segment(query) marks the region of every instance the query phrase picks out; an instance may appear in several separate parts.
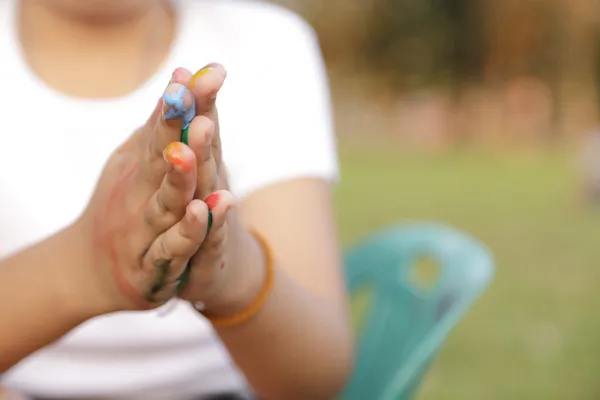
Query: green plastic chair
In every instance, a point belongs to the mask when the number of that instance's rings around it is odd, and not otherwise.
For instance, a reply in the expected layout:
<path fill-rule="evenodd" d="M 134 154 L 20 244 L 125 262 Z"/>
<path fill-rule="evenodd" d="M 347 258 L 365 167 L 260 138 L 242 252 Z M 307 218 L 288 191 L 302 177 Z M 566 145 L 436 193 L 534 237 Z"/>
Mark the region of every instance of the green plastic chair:
<path fill-rule="evenodd" d="M 487 287 L 493 276 L 494 267 L 490 252 L 476 240 L 448 226 L 428 223 L 419 223 L 394 227 L 377 234 L 349 252 L 346 259 L 348 284 L 352 298 L 352 315 L 358 342 L 356 367 L 352 378 L 340 398 L 344 400 L 383 400 L 414 399 L 422 380 L 449 333 L 469 308 Z M 431 283 L 418 278 L 419 267 L 426 259 L 437 268 L 437 275 Z"/>

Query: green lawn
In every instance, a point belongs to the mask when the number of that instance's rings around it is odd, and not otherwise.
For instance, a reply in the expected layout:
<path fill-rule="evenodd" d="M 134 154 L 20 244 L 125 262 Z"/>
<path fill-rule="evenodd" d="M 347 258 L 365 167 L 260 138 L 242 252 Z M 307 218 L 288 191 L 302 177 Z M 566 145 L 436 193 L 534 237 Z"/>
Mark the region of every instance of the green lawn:
<path fill-rule="evenodd" d="M 557 150 L 543 154 L 530 152 L 450 151 L 435 154 L 404 151 L 399 143 L 373 143 L 367 146 L 345 143 L 341 145 L 342 179 L 337 198 L 342 239 L 348 245 L 374 230 L 397 221 L 420 219 L 447 222 L 472 234 L 487 244 L 496 255 L 497 275 L 490 289 L 455 330 L 423 387 L 421 399 L 478 399 L 554 399 L 579 400 L 600 399 L 600 215 L 584 211 L 577 194 L 577 176 L 573 161 Z"/>

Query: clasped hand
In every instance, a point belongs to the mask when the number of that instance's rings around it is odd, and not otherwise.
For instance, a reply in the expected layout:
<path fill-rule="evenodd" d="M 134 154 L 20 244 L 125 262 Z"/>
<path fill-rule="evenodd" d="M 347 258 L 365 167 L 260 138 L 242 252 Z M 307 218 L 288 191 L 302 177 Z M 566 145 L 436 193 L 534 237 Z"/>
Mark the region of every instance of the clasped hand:
<path fill-rule="evenodd" d="M 236 240 L 228 239 L 245 237 L 242 226 L 237 220 L 233 208 L 234 202 L 228 188 L 222 156 L 218 117 L 215 101 L 226 77 L 225 69 L 217 64 L 211 64 L 194 74 L 184 69 L 177 69 L 147 122 L 113 153 L 107 162 L 89 205 L 75 225 L 81 234 L 89 238 L 89 276 L 94 279 L 95 295 L 110 303 L 111 311 L 151 309 L 159 306 L 176 296 L 195 302 L 214 304 L 229 280 L 223 271 L 235 263 Z M 186 144 L 180 141 L 183 129 L 193 116 L 186 130 Z M 179 95 L 177 105 L 169 100 Z M 189 263 L 189 274 L 184 274 Z"/>

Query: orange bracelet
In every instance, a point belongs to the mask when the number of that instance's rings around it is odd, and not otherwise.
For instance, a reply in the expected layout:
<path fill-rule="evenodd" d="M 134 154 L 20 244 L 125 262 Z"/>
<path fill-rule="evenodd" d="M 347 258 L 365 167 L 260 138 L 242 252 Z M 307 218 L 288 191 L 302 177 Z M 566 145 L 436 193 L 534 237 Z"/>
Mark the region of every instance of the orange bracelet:
<path fill-rule="evenodd" d="M 247 308 L 235 315 L 226 317 L 218 317 L 204 316 L 216 327 L 231 327 L 242 324 L 258 313 L 263 306 L 268 296 L 272 290 L 274 282 L 275 269 L 273 253 L 271 248 L 266 239 L 259 233 L 256 230 L 252 229 L 250 231 L 260 245 L 264 253 L 266 266 L 266 277 L 265 282 L 261 290 L 255 299 Z"/>

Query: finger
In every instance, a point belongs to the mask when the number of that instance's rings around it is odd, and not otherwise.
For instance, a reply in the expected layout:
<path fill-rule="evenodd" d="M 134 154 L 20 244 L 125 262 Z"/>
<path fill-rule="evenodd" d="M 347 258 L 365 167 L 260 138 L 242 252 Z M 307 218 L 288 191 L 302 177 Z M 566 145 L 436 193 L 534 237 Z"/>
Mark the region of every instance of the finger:
<path fill-rule="evenodd" d="M 193 260 L 194 268 L 199 264 L 203 266 L 207 263 L 210 265 L 215 259 L 216 255 L 218 259 L 222 253 L 222 246 L 225 240 L 227 230 L 225 229 L 227 217 L 230 210 L 235 206 L 234 199 L 230 192 L 223 190 L 211 194 L 204 202 L 210 211 L 211 209 L 212 221 L 211 227 L 206 236 L 201 246 L 201 251 L 194 255 Z"/>
<path fill-rule="evenodd" d="M 221 258 L 226 237 L 226 232 L 227 216 L 231 209 L 235 206 L 234 199 L 230 192 L 223 190 L 214 193 L 207 197 L 205 201 L 206 205 L 211 211 L 213 217 L 212 226 L 201 246 L 201 252 L 197 255 L 204 262 L 206 261 L 214 264 L 214 262 Z"/>
<path fill-rule="evenodd" d="M 215 125 L 215 133 L 214 138 L 211 144 L 214 152 L 217 165 L 221 165 L 222 155 L 220 135 L 216 105 L 216 97 L 224 82 L 226 77 L 226 70 L 219 64 L 215 63 L 211 63 L 201 69 L 193 75 L 190 71 L 182 68 L 178 69 L 174 77 L 173 81 L 187 86 L 192 92 L 195 99 L 196 115 L 203 115 L 211 119 Z"/>
<path fill-rule="evenodd" d="M 145 125 L 153 130 L 156 126 L 156 122 L 157 124 L 158 119 L 162 112 L 163 102 L 162 97 L 158 99 L 154 109 L 147 121 Z"/>
<path fill-rule="evenodd" d="M 178 83 L 187 87 L 189 87 L 189 84 L 193 76 L 192 72 L 185 68 L 177 68 L 174 72 L 171 79 L 171 83 Z"/>
<path fill-rule="evenodd" d="M 191 78 L 187 86 L 191 91 L 197 101 L 195 106 L 197 115 L 205 114 L 215 109 L 217 94 L 222 87 L 226 78 L 227 73 L 224 67 L 217 63 L 210 63 L 195 73 Z"/>
<path fill-rule="evenodd" d="M 193 285 L 184 284 L 179 286 L 176 294 L 180 297 L 185 298 L 192 297 L 195 291 L 196 297 L 200 289 L 205 294 L 219 276 L 219 272 L 225 269 L 224 254 L 227 238 L 227 232 L 226 225 L 223 225 L 217 229 L 211 229 L 209 234 L 202 244 L 199 251 L 192 258 L 190 265 L 190 269 L 186 271 L 185 283 L 193 281 Z"/>
<path fill-rule="evenodd" d="M 205 203 L 195 199 L 188 206 L 184 217 L 176 224 L 163 233 L 154 241 L 145 255 L 143 262 L 144 268 L 148 270 L 152 281 L 146 294 L 146 299 L 152 302 L 165 301 L 174 295 L 178 283 L 178 279 L 186 267 L 190 258 L 197 252 L 206 235 L 208 220 L 208 209 Z"/>
<path fill-rule="evenodd" d="M 214 136 L 215 126 L 212 120 L 205 116 L 198 116 L 191 122 L 188 134 L 189 145 L 196 156 L 197 164 L 197 185 L 195 194 L 197 198 L 203 199 L 213 192 L 219 187 L 218 176 L 218 168 L 211 145 Z"/>
<path fill-rule="evenodd" d="M 175 83 L 183 85 L 187 87 L 193 75 L 190 71 L 184 68 L 177 68 L 174 72 L 171 79 L 171 83 Z M 181 141 L 188 145 L 188 139 L 187 130 L 184 129 L 182 130 Z M 185 127 L 185 125 L 182 126 Z M 195 98 L 194 101 L 195 103 Z"/>
<path fill-rule="evenodd" d="M 217 272 L 225 267 L 224 257 L 227 238 L 227 216 L 229 212 L 235 205 L 233 196 L 227 191 L 218 191 L 209 196 L 205 201 L 212 214 L 212 226 L 202 243 L 200 249 L 193 257 L 191 263 L 192 267 L 188 272 L 189 276 L 186 279 L 194 282 L 194 287 L 209 287 L 216 277 Z M 185 285 L 181 285 L 179 289 L 179 295 L 184 298 L 191 294 L 189 287 Z"/>
<path fill-rule="evenodd" d="M 221 65 L 216 63 L 211 63 L 204 67 L 194 74 L 187 85 L 195 98 L 196 115 L 204 115 L 211 119 L 215 125 L 215 131 L 212 144 L 214 155 L 217 165 L 221 165 L 222 159 L 222 151 L 216 103 L 217 95 L 224 83 L 227 75 L 225 68 Z"/>
<path fill-rule="evenodd" d="M 183 84 L 171 82 L 164 91 L 161 103 L 161 111 L 158 115 L 153 126 L 146 129 L 147 141 L 147 164 L 149 168 L 149 176 L 152 177 L 162 176 L 166 171 L 165 165 L 162 161 L 163 151 L 170 143 L 180 140 L 182 135 L 182 129 L 188 126 L 195 114 L 195 99 L 189 90 Z"/>
<path fill-rule="evenodd" d="M 217 229 L 225 223 L 228 212 L 235 206 L 234 196 L 228 191 L 224 190 L 220 190 L 212 194 L 205 199 L 205 202 L 207 206 L 211 211 L 213 215 L 213 228 Z"/>
<path fill-rule="evenodd" d="M 197 164 L 195 155 L 189 147 L 180 142 L 173 142 L 164 150 L 164 159 L 169 170 L 165 175 L 159 188 L 150 199 L 145 211 L 145 220 L 147 225 L 151 227 L 152 235 L 156 235 L 164 231 L 182 218 L 186 211 L 186 207 L 193 198 L 197 183 Z"/>
<path fill-rule="evenodd" d="M 159 99 L 156 104 L 150 116 L 144 125 L 135 130 L 131 136 L 117 148 L 116 153 L 122 152 L 123 153 L 127 153 L 130 148 L 137 146 L 141 143 L 145 143 L 147 144 L 151 134 L 146 133 L 153 130 L 156 124 L 155 123 L 159 116 L 161 112 L 162 106 L 162 99 Z"/>

